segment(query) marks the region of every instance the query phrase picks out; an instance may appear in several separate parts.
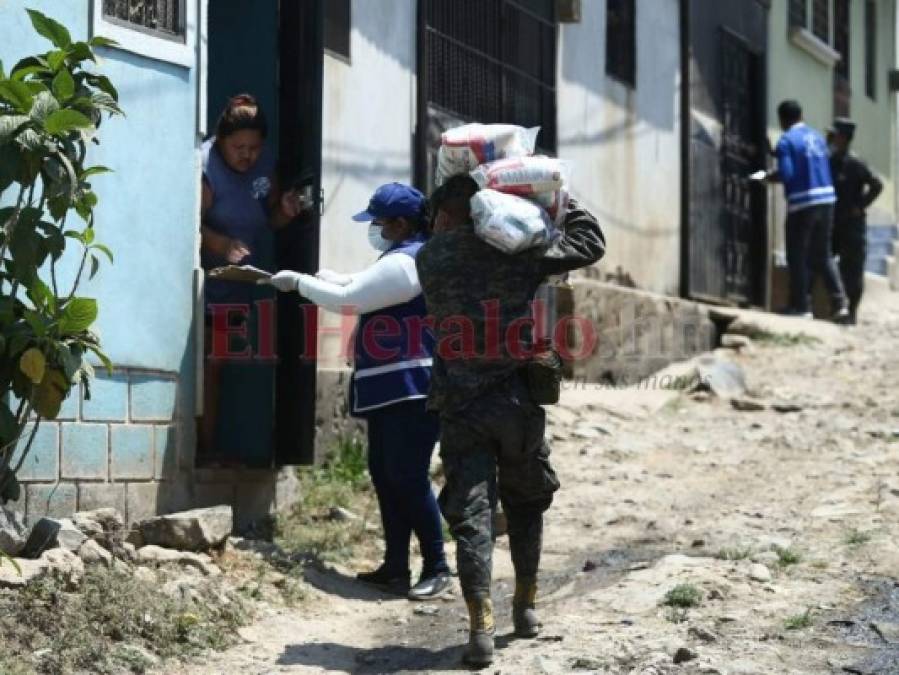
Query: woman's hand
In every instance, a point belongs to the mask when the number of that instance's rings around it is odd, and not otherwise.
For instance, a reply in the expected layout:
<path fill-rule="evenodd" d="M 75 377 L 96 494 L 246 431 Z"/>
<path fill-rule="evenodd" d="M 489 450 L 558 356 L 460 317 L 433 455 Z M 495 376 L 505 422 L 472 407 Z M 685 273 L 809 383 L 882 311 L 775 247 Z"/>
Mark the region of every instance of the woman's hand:
<path fill-rule="evenodd" d="M 292 190 L 282 194 L 279 202 L 281 211 L 285 220 L 292 220 L 298 217 L 306 208 L 302 195 L 298 191 Z"/>
<path fill-rule="evenodd" d="M 250 255 L 250 251 L 247 245 L 243 242 L 237 239 L 230 239 L 226 248 L 224 257 L 231 264 L 239 264 Z"/>

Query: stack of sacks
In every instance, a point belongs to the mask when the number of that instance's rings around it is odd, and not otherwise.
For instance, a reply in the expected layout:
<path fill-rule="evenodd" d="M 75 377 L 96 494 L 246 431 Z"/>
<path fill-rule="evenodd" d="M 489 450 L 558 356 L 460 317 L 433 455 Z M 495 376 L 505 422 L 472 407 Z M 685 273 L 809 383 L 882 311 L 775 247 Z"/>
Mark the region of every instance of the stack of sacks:
<path fill-rule="evenodd" d="M 568 206 L 567 165 L 554 158 L 533 155 L 539 128 L 527 129 L 519 126 L 500 124 L 469 124 L 444 132 L 439 150 L 436 181 L 439 185 L 452 175 L 469 174 L 482 190 L 472 198 L 472 215 L 477 236 L 505 253 L 512 254 L 546 244 L 556 235 L 556 226 L 561 224 Z"/>
<path fill-rule="evenodd" d="M 437 164 L 436 182 L 439 186 L 450 176 L 468 173 L 483 164 L 506 158 L 530 156 L 534 153 L 539 127 L 528 129 L 519 126 L 502 124 L 483 125 L 475 123 L 454 128 L 447 131 L 442 135 Z"/>

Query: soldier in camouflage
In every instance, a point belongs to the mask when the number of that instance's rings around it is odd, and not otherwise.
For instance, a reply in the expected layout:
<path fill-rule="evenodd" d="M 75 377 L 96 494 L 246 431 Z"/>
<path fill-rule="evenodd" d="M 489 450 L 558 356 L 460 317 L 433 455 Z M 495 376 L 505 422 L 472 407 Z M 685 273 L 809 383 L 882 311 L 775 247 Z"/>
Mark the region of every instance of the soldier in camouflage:
<path fill-rule="evenodd" d="M 493 506 L 497 493 L 507 517 L 511 554 L 517 579 L 512 614 L 516 635 L 534 638 L 538 630 L 535 606 L 544 514 L 560 484 L 549 462 L 550 449 L 544 438 L 545 414 L 531 399 L 521 366 L 533 351 L 531 305 L 539 285 L 548 277 L 596 263 L 605 251 L 605 240 L 596 219 L 572 200 L 563 227 L 563 235 L 549 246 L 513 255 L 505 254 L 476 237 L 470 215 L 470 198 L 479 188 L 468 176 L 455 176 L 433 195 L 434 234 L 415 259 L 421 285 L 438 336 L 428 408 L 439 411 L 441 422 L 441 454 L 447 483 L 440 496 L 440 506 L 457 543 L 457 562 L 462 588 L 471 617 L 471 633 L 466 662 L 481 666 L 492 662 L 494 623 L 490 592 L 493 543 Z"/>

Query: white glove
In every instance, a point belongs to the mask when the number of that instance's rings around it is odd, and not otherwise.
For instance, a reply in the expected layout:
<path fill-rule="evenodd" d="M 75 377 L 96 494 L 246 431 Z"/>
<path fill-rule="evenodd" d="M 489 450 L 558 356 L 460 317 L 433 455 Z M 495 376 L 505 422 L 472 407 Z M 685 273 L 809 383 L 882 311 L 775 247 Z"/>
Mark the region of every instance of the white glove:
<path fill-rule="evenodd" d="M 273 286 L 283 292 L 293 292 L 298 290 L 300 279 L 303 275 L 297 272 L 284 270 L 274 274 L 270 279 L 262 280 L 258 283 L 264 283 Z"/>
<path fill-rule="evenodd" d="M 768 175 L 767 171 L 763 170 L 759 170 L 751 174 L 748 178 L 754 181 L 764 181 Z"/>
<path fill-rule="evenodd" d="M 349 285 L 352 281 L 352 276 L 350 275 L 340 273 L 327 269 L 322 269 L 317 272 L 315 276 L 319 279 L 328 283 L 340 286 L 344 286 Z"/>

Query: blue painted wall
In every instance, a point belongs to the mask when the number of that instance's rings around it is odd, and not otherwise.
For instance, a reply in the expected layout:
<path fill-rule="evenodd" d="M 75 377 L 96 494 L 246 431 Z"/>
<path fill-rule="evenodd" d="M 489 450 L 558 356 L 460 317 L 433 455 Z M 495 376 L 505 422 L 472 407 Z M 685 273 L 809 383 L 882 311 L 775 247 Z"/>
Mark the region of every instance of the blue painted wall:
<path fill-rule="evenodd" d="M 183 385 L 192 383 L 191 338 L 193 295 L 192 291 L 198 207 L 196 182 L 197 100 L 196 69 L 171 65 L 122 51 L 104 49 L 99 67 L 118 87 L 127 116 L 104 124 L 100 133 L 102 145 L 90 151 L 89 162 L 110 166 L 116 173 L 96 178 L 95 187 L 101 198 L 96 217 L 97 239 L 110 246 L 117 258 L 113 266 L 106 265 L 94 281 L 84 285 L 79 293 L 98 298 L 100 306 L 99 329 L 105 349 L 117 366 L 181 372 Z M 48 42 L 34 34 L 24 7 L 37 9 L 67 25 L 75 40 L 89 37 L 89 1 L 60 2 L 56 0 L 6 0 L 0 4 L 0 23 L 3 35 L 0 45 L 0 58 L 9 67 L 22 56 L 51 48 Z"/>

